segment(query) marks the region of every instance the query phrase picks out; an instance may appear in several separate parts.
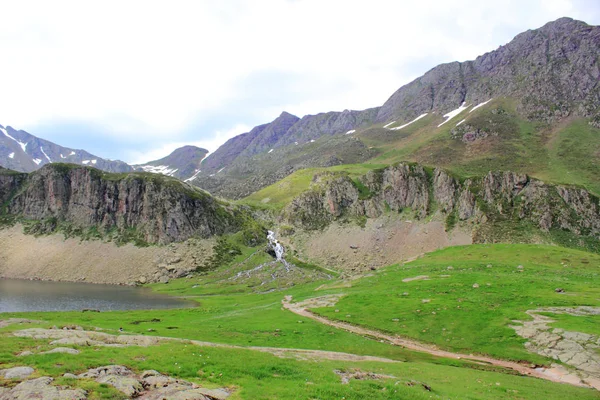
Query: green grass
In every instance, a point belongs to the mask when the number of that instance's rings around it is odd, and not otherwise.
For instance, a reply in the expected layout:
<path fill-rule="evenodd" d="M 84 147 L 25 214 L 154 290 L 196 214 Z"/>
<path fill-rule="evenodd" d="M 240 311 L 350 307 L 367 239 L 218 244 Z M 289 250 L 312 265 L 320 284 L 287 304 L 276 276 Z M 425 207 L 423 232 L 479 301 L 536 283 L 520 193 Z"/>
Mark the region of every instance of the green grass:
<path fill-rule="evenodd" d="M 473 352 L 513 360 L 523 360 L 539 363 L 547 362 L 541 357 L 526 351 L 523 345 L 525 341 L 510 328 L 511 321 L 529 319 L 525 311 L 539 307 L 554 306 L 600 305 L 600 287 L 597 283 L 600 272 L 600 255 L 557 247 L 534 245 L 518 245 L 499 244 L 454 247 L 432 253 L 405 265 L 389 267 L 380 271 L 374 276 L 357 281 L 352 287 L 341 291 L 348 294 L 333 309 L 325 308 L 316 311 L 328 317 L 436 344 L 442 348 L 460 352 Z M 402 279 L 426 274 L 430 279 L 404 283 Z M 588 333 L 600 334 L 600 325 L 586 323 Z M 558 286 L 569 292 L 568 297 L 554 292 Z M 521 273 L 517 265 L 524 265 Z M 476 282 L 480 288 L 472 288 Z"/>
<path fill-rule="evenodd" d="M 241 204 L 246 204 L 261 208 L 267 208 L 279 210 L 286 206 L 291 200 L 309 188 L 315 174 L 326 171 L 335 172 L 346 172 L 351 178 L 356 178 L 365 174 L 370 170 L 385 167 L 385 164 L 347 164 L 325 168 L 309 168 L 300 170 L 293 173 L 276 183 L 260 190 L 241 200 Z"/>
<path fill-rule="evenodd" d="M 562 399 L 567 398 L 590 399 L 597 398 L 596 392 L 566 385 L 555 384 L 545 381 L 491 372 L 418 362 L 393 364 L 368 362 L 324 361 L 303 361 L 279 358 L 270 354 L 247 350 L 200 347 L 184 343 L 168 343 L 156 347 L 102 348 L 82 348 L 78 356 L 59 354 L 29 356 L 18 360 L 34 367 L 37 375 L 59 376 L 67 372 L 81 373 L 88 369 L 109 363 L 125 365 L 139 372 L 149 369 L 155 369 L 164 374 L 191 381 L 210 388 L 224 387 L 235 390 L 232 399 L 470 399 L 515 399 L 532 398 Z M 10 337 L 1 335 L 0 364 L 15 366 L 13 352 L 33 347 L 43 342 Z M 88 380 L 72 380 L 58 377 L 56 383 L 78 386 L 93 392 L 91 398 L 108 398 L 121 399 L 126 397 L 106 385 L 100 385 Z M 351 371 L 356 369 L 388 375 L 395 378 L 379 380 L 352 380 L 348 385 L 342 385 L 334 370 Z M 425 390 L 422 383 L 431 387 L 431 392 Z"/>
<path fill-rule="evenodd" d="M 233 399 L 342 398 L 350 399 L 427 398 L 453 399 L 598 398 L 597 392 L 498 372 L 494 368 L 459 360 L 439 358 L 393 346 L 327 326 L 284 310 L 280 303 L 285 294 L 299 300 L 331 293 L 347 293 L 335 309 L 319 309 L 320 313 L 354 323 L 424 340 L 454 350 L 488 353 L 500 357 L 546 363 L 547 359 L 525 352 L 522 342 L 507 325 L 511 319 L 527 317 L 522 311 L 543 305 L 596 305 L 600 296 L 597 280 L 600 261 L 599 255 L 555 247 L 518 245 L 476 245 L 451 248 L 430 254 L 405 266 L 392 266 L 353 283 L 351 288 L 332 288 L 315 291 L 324 281 L 297 283 L 282 279 L 263 288 L 257 280 L 231 280 L 237 273 L 270 260 L 261 249 L 242 247 L 240 253 L 228 264 L 190 279 L 178 279 L 166 284 L 150 285 L 156 291 L 197 301 L 198 307 L 185 309 L 89 313 L 73 312 L 4 313 L 1 318 L 22 317 L 43 321 L 41 327 L 77 324 L 89 329 L 101 327 L 108 333 L 118 334 L 120 326 L 128 333 L 201 340 L 236 345 L 328 350 L 390 358 L 401 362 L 387 363 L 284 359 L 251 350 L 199 347 L 186 343 L 164 343 L 157 347 L 104 348 L 84 347 L 78 356 L 58 354 L 15 357 L 19 352 L 32 349 L 37 352 L 50 348 L 48 342 L 14 337 L 9 333 L 24 326 L 13 325 L 0 330 L 0 366 L 32 365 L 37 375 L 59 376 L 66 372 L 79 373 L 89 368 L 109 364 L 123 364 L 138 371 L 152 369 L 211 387 L 235 387 Z M 333 369 L 350 371 L 354 369 L 391 375 L 395 379 L 355 381 L 343 386 Z M 56 383 L 82 386 L 92 392 L 92 398 L 120 398 L 113 389 L 87 381 L 68 381 L 61 377 Z M 598 332 L 593 320 L 572 322 L 560 319 L 558 325 L 584 324 L 582 331 Z M 402 278 L 427 274 L 433 280 L 402 283 Z M 562 287 L 575 296 L 557 295 L 554 287 Z M 425 391 L 421 383 L 431 386 L 432 392 Z M 317 274 L 321 271 L 307 268 L 307 273 Z M 479 289 L 471 288 L 475 280 L 481 285 Z M 516 272 L 519 263 L 525 267 L 523 272 Z"/>

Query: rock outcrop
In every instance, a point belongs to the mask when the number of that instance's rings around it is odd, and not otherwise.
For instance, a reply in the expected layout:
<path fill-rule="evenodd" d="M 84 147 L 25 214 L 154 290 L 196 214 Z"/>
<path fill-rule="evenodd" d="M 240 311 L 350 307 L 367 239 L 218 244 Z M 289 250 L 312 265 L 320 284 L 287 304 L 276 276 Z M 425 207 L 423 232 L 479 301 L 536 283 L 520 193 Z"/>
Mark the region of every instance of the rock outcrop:
<path fill-rule="evenodd" d="M 173 178 L 148 173 L 108 174 L 95 169 L 67 164 L 50 164 L 25 177 L 21 174 L 0 173 L 0 197 L 5 203 L 5 213 L 29 220 L 43 221 L 45 230 L 51 231 L 60 223 L 64 221 L 80 229 L 95 227 L 102 231 L 116 230 L 140 239 L 148 243 L 166 243 L 183 240 L 195 236 L 204 238 L 238 230 L 242 227 L 243 211 L 223 204 L 207 193 Z"/>
<path fill-rule="evenodd" d="M 600 237 L 600 212 L 597 198 L 581 188 L 545 184 L 526 175 L 509 172 L 491 172 L 483 177 L 460 181 L 442 169 L 428 170 L 420 165 L 398 164 L 381 170 L 371 171 L 361 178 L 353 181 L 348 175 L 327 173 L 315 176 L 311 189 L 297 197 L 283 210 L 282 217 L 286 223 L 310 229 L 318 229 L 343 216 L 358 217 L 378 217 L 386 211 L 399 212 L 406 208 L 411 209 L 416 218 L 423 218 L 438 211 L 446 215 L 449 220 L 470 221 L 481 223 L 504 220 L 527 221 L 543 231 L 554 229 L 565 230 L 577 235 Z"/>

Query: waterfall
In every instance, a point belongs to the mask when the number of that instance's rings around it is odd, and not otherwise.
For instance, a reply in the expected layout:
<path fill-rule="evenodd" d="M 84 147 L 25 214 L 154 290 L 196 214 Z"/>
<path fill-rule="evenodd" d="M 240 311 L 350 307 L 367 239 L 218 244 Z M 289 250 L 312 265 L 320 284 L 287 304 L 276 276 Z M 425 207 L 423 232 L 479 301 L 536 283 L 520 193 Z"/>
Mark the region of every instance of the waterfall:
<path fill-rule="evenodd" d="M 283 258 L 284 252 L 284 248 L 279 241 L 275 238 L 275 234 L 274 232 L 269 230 L 268 233 L 267 238 L 269 242 L 269 244 L 274 251 L 276 256 L 276 261 L 280 261 L 281 262 L 285 265 L 286 269 L 286 271 L 290 272 L 290 266 L 288 262 Z"/>

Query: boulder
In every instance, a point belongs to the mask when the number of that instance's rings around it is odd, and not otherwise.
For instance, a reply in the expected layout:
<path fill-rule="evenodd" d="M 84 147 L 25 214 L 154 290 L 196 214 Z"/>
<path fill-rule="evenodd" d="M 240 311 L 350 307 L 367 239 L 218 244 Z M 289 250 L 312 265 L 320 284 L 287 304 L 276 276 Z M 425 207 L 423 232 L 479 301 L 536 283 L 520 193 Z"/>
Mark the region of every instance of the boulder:
<path fill-rule="evenodd" d="M 12 367 L 14 368 L 4 369 L 0 370 L 0 375 L 6 379 L 24 379 L 30 376 L 34 371 L 34 369 L 30 367 Z"/>

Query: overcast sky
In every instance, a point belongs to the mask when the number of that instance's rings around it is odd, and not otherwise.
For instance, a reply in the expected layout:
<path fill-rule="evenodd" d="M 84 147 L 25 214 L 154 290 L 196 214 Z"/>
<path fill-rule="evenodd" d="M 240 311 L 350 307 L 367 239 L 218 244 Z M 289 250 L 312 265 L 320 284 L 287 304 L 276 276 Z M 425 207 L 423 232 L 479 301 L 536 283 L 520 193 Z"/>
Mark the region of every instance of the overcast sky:
<path fill-rule="evenodd" d="M 600 0 L 506 0 L 489 2 L 480 0 L 442 1 L 424 0 L 414 1 L 288 0 L 160 1 L 14 1 L 0 0 L 0 58 L 0 122 L 68 147 L 83 148 L 99 156 L 134 163 L 160 158 L 181 145 L 193 144 L 213 150 L 230 137 L 250 130 L 253 126 L 273 120 L 284 110 L 299 116 L 334 110 L 361 109 L 381 105 L 395 90 L 440 63 L 469 60 L 508 42 L 517 34 L 565 15 L 600 26 Z"/>

